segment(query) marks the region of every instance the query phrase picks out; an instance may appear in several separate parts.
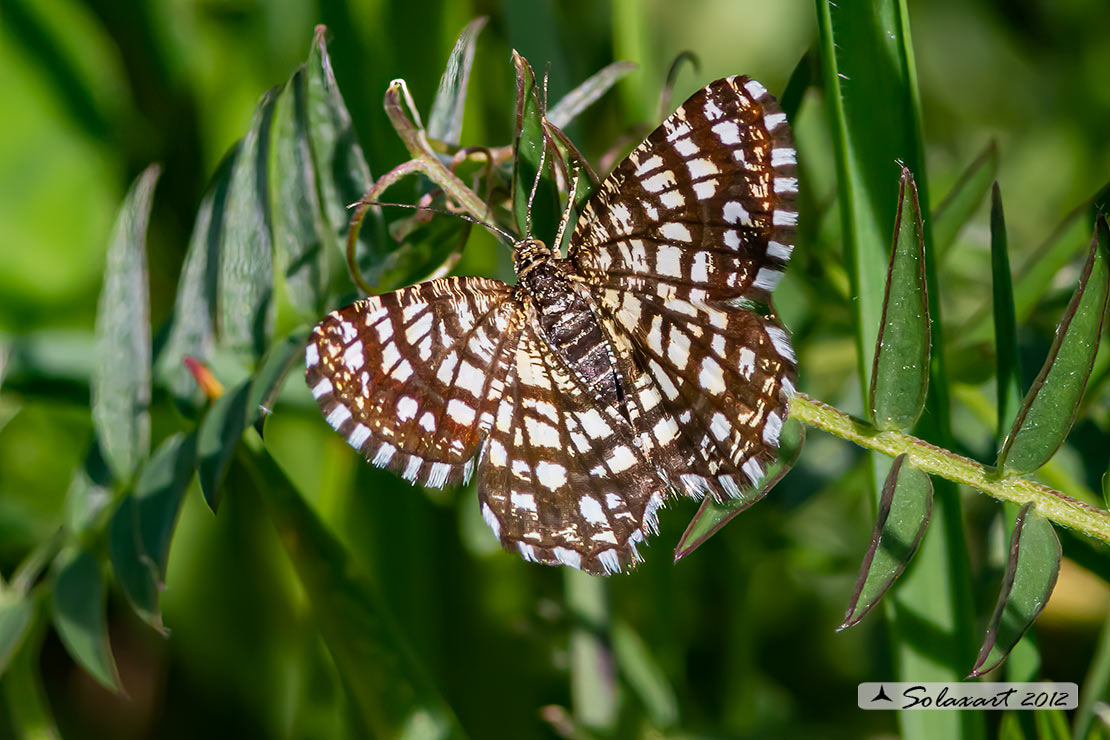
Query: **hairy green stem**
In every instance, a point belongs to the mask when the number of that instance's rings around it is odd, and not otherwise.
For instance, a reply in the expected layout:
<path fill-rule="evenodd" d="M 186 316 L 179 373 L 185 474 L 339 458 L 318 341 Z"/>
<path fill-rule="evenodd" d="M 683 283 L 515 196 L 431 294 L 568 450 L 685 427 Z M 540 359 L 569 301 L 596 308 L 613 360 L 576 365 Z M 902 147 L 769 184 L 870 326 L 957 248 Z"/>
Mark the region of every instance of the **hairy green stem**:
<path fill-rule="evenodd" d="M 1068 496 L 1054 489 L 1018 476 L 1003 477 L 990 467 L 901 432 L 882 431 L 831 406 L 800 393 L 791 400 L 789 415 L 808 425 L 894 458 L 904 452 L 913 466 L 927 473 L 977 489 L 999 500 L 1022 504 L 1032 501 L 1041 515 L 1058 525 L 1073 529 L 1105 542 L 1110 542 L 1110 514 Z"/>

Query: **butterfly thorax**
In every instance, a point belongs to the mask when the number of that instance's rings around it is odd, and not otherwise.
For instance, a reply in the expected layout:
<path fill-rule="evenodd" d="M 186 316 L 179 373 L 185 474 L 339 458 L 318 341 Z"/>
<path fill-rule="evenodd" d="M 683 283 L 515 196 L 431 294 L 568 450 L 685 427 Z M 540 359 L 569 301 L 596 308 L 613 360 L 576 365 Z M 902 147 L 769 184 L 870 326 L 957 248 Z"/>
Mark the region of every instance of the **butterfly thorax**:
<path fill-rule="evenodd" d="M 535 310 L 543 337 L 581 384 L 598 402 L 620 410 L 621 394 L 610 346 L 592 302 L 565 273 L 565 260 L 553 260 L 550 250 L 538 240 L 523 240 L 514 248 L 514 262 L 517 269 L 519 298 Z"/>

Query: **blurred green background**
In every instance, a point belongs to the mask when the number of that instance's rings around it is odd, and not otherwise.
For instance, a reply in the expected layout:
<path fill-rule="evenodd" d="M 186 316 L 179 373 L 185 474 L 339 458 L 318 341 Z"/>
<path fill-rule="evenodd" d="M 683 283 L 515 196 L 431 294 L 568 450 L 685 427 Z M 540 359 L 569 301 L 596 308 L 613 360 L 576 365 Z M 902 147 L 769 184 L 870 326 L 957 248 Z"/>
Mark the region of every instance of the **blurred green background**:
<path fill-rule="evenodd" d="M 5 576 L 65 519 L 66 490 L 91 441 L 87 383 L 93 324 L 109 232 L 128 184 L 149 162 L 163 163 L 148 239 L 153 327 L 168 317 L 197 205 L 218 162 L 244 131 L 261 92 L 286 79 L 307 54 L 315 23 L 328 25 L 333 68 L 375 176 L 406 158 L 382 110 L 381 96 L 391 78 L 404 77 L 425 114 L 458 30 L 478 14 L 492 19 L 479 40 L 463 131 L 463 145 L 503 145 L 511 141 L 514 85 L 509 51 L 519 49 L 538 70 L 550 62 L 552 100 L 615 58 L 641 65 L 567 131 L 594 163 L 634 123 L 658 123 L 658 97 L 670 62 L 687 49 L 702 63 L 679 73 L 674 102 L 723 74 L 749 73 L 778 95 L 817 36 L 814 5 L 806 0 L 400 2 L 325 0 L 3 0 L 0 17 L 0 333 L 71 351 L 41 360 L 51 370 L 0 394 L 0 568 Z M 609 608 L 623 635 L 622 727 L 631 737 L 857 737 L 895 734 L 894 716 L 855 709 L 855 683 L 894 677 L 886 630 L 878 610 L 853 630 L 836 634 L 873 522 L 861 455 L 848 444 L 812 432 L 798 466 L 770 496 L 677 566 L 670 552 L 696 507 L 681 501 L 661 513 L 662 529 L 637 572 L 609 580 Z M 109 598 L 110 634 L 127 697 L 111 695 L 75 666 L 51 633 L 37 656 L 48 704 L 64 737 L 357 737 L 348 701 L 300 588 L 256 496 L 232 471 L 218 517 L 190 490 L 173 542 L 163 606 L 170 635 L 164 639 L 137 619 L 117 592 Z M 571 708 L 564 574 L 500 552 L 479 519 L 473 490 L 423 493 L 363 463 L 305 402 L 279 406 L 266 436 L 276 456 L 380 591 L 433 679 L 474 738 L 553 737 Z M 928 177 L 935 205 L 989 142 L 996 141 L 1014 266 L 1021 265 L 1074 209 L 1107 183 L 1110 169 L 1110 5 L 1100 0 L 931 0 L 909 3 L 922 99 Z M 826 264 L 805 254 L 840 254 L 833 157 L 823 96 L 810 90 L 795 120 L 800 157 L 812 197 L 803 214 L 804 237 L 777 300 L 800 349 L 802 391 L 860 413 L 849 305 L 820 287 Z M 1082 682 L 1107 611 L 1110 558 L 1102 549 L 1065 538 L 1066 563 L 1054 597 L 1037 627 L 1046 677 Z M 945 322 L 953 336 L 989 295 L 989 239 L 985 203 L 944 257 Z M 1080 428 L 1057 458 L 1057 486 L 1095 502 L 1110 445 L 1110 387 L 1093 380 Z M 970 493 L 966 498 L 971 572 L 981 633 L 996 596 L 1004 543 L 997 504 Z M 989 458 L 992 430 L 981 399 L 994 397 L 977 356 L 957 358 L 955 429 L 963 450 Z M 1027 372 L 1036 373 L 1077 273 L 1075 260 L 1061 272 L 1020 338 Z M 475 232 L 457 272 L 503 276 L 507 263 L 492 238 Z M 170 404 L 155 397 L 154 440 L 181 426 Z"/>

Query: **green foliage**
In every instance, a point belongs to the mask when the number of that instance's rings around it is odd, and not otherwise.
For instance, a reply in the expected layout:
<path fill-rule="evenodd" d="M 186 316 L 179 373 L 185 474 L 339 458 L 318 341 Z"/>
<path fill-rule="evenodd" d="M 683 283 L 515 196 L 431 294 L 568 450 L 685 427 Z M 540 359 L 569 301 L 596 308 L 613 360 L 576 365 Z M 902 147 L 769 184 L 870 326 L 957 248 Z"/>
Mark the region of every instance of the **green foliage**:
<path fill-rule="evenodd" d="M 296 372 L 309 325 L 368 285 L 386 289 L 447 271 L 510 278 L 508 254 L 482 229 L 442 216 L 370 206 L 365 200 L 455 208 L 520 233 L 538 172 L 532 232 L 550 244 L 576 166 L 579 207 L 601 173 L 657 123 L 656 106 L 725 74 L 750 73 L 782 96 L 799 144 L 802 237 L 776 301 L 800 351 L 800 389 L 882 425 L 850 420 L 856 431 L 929 442 L 974 458 L 992 461 L 1008 426 L 1015 428 L 982 490 L 1004 489 L 1025 475 L 1095 504 L 1110 447 L 1107 354 L 1095 355 L 1107 298 L 1105 225 L 1089 252 L 1092 193 L 1105 193 L 1109 101 L 1101 90 L 1107 8 L 1070 4 L 1009 16 L 986 4 L 914 6 L 902 2 L 712 5 L 697 14 L 658 1 L 582 8 L 507 1 L 486 23 L 469 3 L 227 7 L 142 3 L 134 14 L 71 0 L 5 5 L 0 76 L 16 105 L 0 124 L 5 241 L 0 252 L 0 350 L 0 734 L 19 736 L 129 737 L 211 733 L 243 737 L 471 736 L 475 737 L 828 736 L 982 737 L 991 726 L 973 715 L 859 713 L 846 697 L 860 680 L 958 678 L 997 665 L 1040 611 L 1059 573 L 1058 594 L 1076 593 L 1075 569 L 1060 570 L 1052 508 L 1023 509 L 1007 552 L 987 520 L 1003 510 L 980 496 L 964 512 L 956 485 L 936 477 L 936 510 L 912 565 L 895 584 L 927 521 L 929 478 L 904 457 L 893 463 L 813 432 L 792 418 L 783 426 L 783 455 L 762 490 L 731 504 L 673 502 L 662 515 L 663 532 L 638 572 L 606 581 L 530 566 L 496 550 L 469 491 L 421 492 L 366 466 L 323 423 Z M 1086 681 L 1072 736 L 1086 738 L 1110 683 L 1110 625 L 1060 600 L 1038 620 L 1041 676 Z M 1066 717 L 1039 713 L 1034 724 L 1003 720 L 1001 737 L 1066 737 Z M 1066 533 L 1062 544 L 1102 580 L 1110 570 L 1106 552 Z M 888 589 L 885 638 L 877 616 L 834 635 L 845 599 L 854 622 Z M 1000 578 L 1003 588 L 976 666 L 974 646 Z M 898 161 L 916 178 L 921 201 L 898 193 Z M 988 230 L 983 200 L 996 177 L 1005 183 L 1008 224 L 995 187 Z M 1049 357 L 1022 404 L 1022 367 Z M 666 72 L 689 45 L 702 63 Z M 948 192 L 930 217 L 929 194 Z M 850 579 L 864 558 L 854 599 Z"/>

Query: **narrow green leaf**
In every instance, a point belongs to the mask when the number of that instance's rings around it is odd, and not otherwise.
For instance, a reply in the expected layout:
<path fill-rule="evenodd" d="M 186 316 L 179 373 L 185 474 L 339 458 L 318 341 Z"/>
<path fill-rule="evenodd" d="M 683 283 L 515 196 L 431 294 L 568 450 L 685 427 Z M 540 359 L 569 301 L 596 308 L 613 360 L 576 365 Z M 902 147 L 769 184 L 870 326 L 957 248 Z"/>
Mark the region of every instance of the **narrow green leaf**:
<path fill-rule="evenodd" d="M 619 686 L 612 669 L 614 657 L 610 643 L 610 613 L 608 603 L 608 581 L 568 567 L 563 573 L 565 599 L 572 626 L 569 643 L 570 689 L 575 723 L 597 733 L 612 734 L 620 705 Z"/>
<path fill-rule="evenodd" d="M 837 630 L 843 630 L 855 625 L 875 606 L 902 572 L 917 550 L 930 520 L 933 503 L 933 486 L 928 475 L 906 464 L 906 455 L 902 454 L 893 462 L 882 491 L 871 542 L 862 563 L 855 589 L 843 622 Z"/>
<path fill-rule="evenodd" d="M 514 217 L 519 233 L 525 235 L 533 234 L 541 238 L 553 237 L 557 223 L 557 195 L 550 180 L 543 177 L 539 167 L 543 158 L 545 170 L 549 163 L 550 153 L 545 154 L 545 132 L 542 124 L 544 112 L 535 75 L 527 60 L 514 51 L 513 56 L 517 82 L 516 125 L 514 142 L 513 181 L 512 200 Z"/>
<path fill-rule="evenodd" d="M 992 139 L 985 148 L 960 176 L 941 202 L 932 212 L 933 243 L 938 259 L 943 260 L 948 250 L 955 241 L 958 234 L 976 211 L 997 175 L 998 165 L 997 143 Z"/>
<path fill-rule="evenodd" d="M 195 469 L 196 455 L 196 437 L 179 433 L 167 439 L 155 452 L 142 470 L 134 493 L 122 500 L 113 515 L 109 532 L 109 551 L 117 581 L 138 615 L 158 630 L 164 632 L 159 606 L 159 591 L 164 581 L 171 539 L 183 499 Z"/>
<path fill-rule="evenodd" d="M 1040 613 L 1052 592 L 1058 576 L 1062 554 L 1060 543 L 1050 522 L 1037 514 L 1029 502 L 1019 511 L 1010 542 L 1010 557 L 995 610 L 989 624 L 986 637 L 969 678 L 977 677 L 997 668 Z"/>
<path fill-rule="evenodd" d="M 265 418 L 272 412 L 275 401 L 288 374 L 292 368 L 303 363 L 304 352 L 310 330 L 306 328 L 297 330 L 283 340 L 274 344 L 267 353 L 260 369 L 252 378 L 247 407 L 248 420 L 257 424 L 260 436 Z"/>
<path fill-rule="evenodd" d="M 1083 740 L 1088 737 L 1088 733 L 1096 717 L 1097 705 L 1106 703 L 1110 696 L 1110 614 L 1108 614 L 1101 628 L 1098 640 L 1091 659 L 1087 674 L 1080 685 L 1080 701 L 1075 713 L 1072 740 Z"/>
<path fill-rule="evenodd" d="M 282 543 L 297 574 L 322 635 L 347 690 L 350 700 L 368 735 L 378 737 L 397 737 L 403 727 L 419 724 L 424 738 L 465 737 L 453 712 L 435 688 L 404 639 L 386 605 L 352 563 L 348 553 L 319 518 L 264 447 L 261 438 L 249 431 L 239 458 L 261 492 Z"/>
<path fill-rule="evenodd" d="M 991 216 L 990 220 L 991 240 L 992 289 L 996 358 L 997 398 L 998 413 L 997 436 L 998 449 L 1001 449 L 1003 435 L 1013 422 L 1021 401 L 1021 369 L 1017 343 L 1017 330 L 1008 252 L 1008 242 L 999 185 L 995 181 L 991 193 Z"/>
<path fill-rule="evenodd" d="M 436 274 L 442 274 L 445 267 L 458 259 L 471 231 L 471 224 L 461 219 L 437 217 L 428 219 L 421 214 L 409 220 L 394 222 L 393 227 L 400 223 L 407 223 L 415 228 L 404 235 L 402 243 L 382 257 L 378 269 L 379 273 L 374 285 L 378 290 L 385 291 L 420 282 Z"/>
<path fill-rule="evenodd" d="M 456 147 L 460 140 L 465 102 L 469 77 L 472 66 L 477 38 L 489 19 L 483 16 L 474 19 L 467 24 L 461 32 L 453 48 L 442 76 L 430 112 L 426 129 L 428 137 Z"/>
<path fill-rule="evenodd" d="M 805 439 L 805 426 L 796 420 L 788 417 L 780 433 L 780 449 L 778 458 L 769 465 L 764 480 L 758 488 L 743 489 L 740 497 L 721 504 L 710 497 L 706 497 L 676 546 L 674 557 L 676 562 L 690 554 L 719 531 L 735 517 L 760 500 L 788 473 L 797 460 Z"/>
<path fill-rule="evenodd" d="M 249 410 L 249 402 L 251 394 L 251 382 L 248 378 L 216 400 L 200 424 L 197 443 L 198 477 L 206 501 L 213 512 L 217 511 L 220 500 L 220 488 L 232 455 L 243 433 L 253 418 Z"/>
<path fill-rule="evenodd" d="M 1049 709 L 1032 712 L 1037 730 L 1039 740 L 1069 740 L 1068 724 L 1066 711 L 1059 709 Z"/>
<path fill-rule="evenodd" d="M 6 672 L 12 657 L 22 644 L 28 633 L 35 611 L 35 605 L 34 598 L 26 593 L 20 594 L 8 591 L 0 595 L 0 677 Z"/>
<path fill-rule="evenodd" d="M 219 323 L 221 340 L 250 367 L 264 353 L 273 330 L 274 317 L 273 294 L 273 259 L 269 219 L 269 145 L 274 106 L 281 87 L 275 87 L 264 94 L 255 110 L 251 123 L 232 168 L 223 222 L 218 284 Z"/>
<path fill-rule="evenodd" d="M 674 690 L 665 673 L 652 655 L 649 648 L 631 626 L 622 621 L 616 621 L 612 628 L 613 650 L 615 661 L 625 682 L 638 698 L 641 706 L 656 730 L 667 730 L 679 724 L 679 704 Z"/>
<path fill-rule="evenodd" d="M 931 327 L 926 282 L 923 231 L 916 186 L 909 170 L 903 166 L 898 207 L 896 212 L 894 241 L 889 265 L 880 326 L 875 348 L 870 390 L 870 409 L 876 425 L 883 430 L 908 430 L 914 425 L 924 409 L 929 381 L 931 338 Z"/>
<path fill-rule="evenodd" d="M 237 143 L 220 164 L 199 206 L 178 286 L 169 330 L 161 350 L 157 355 L 157 374 L 178 401 L 188 406 L 199 407 L 203 402 L 204 396 L 184 362 L 185 356 L 194 357 L 206 363 L 211 360 L 214 346 L 214 320 L 216 312 L 218 284 L 218 271 L 221 260 L 222 231 L 232 168 L 239 150 Z"/>
<path fill-rule="evenodd" d="M 21 729 L 23 740 L 51 740 L 62 737 L 52 716 L 52 709 L 42 682 L 41 649 L 48 626 L 43 619 L 32 619 L 31 625 L 21 645 L 11 657 L 7 670 L 0 684 L 11 716 L 12 725 Z"/>
<path fill-rule="evenodd" d="M 154 165 L 145 170 L 135 181 L 127 195 L 113 230 L 107 254 L 104 281 L 99 301 L 96 323 L 96 360 L 91 381 L 93 425 L 106 459 L 115 476 L 123 481 L 129 479 L 149 451 L 151 379 L 152 356 L 145 242 L 154 189 L 161 169 Z"/>
<path fill-rule="evenodd" d="M 1006 474 L 1021 474 L 1034 471 L 1048 461 L 1065 439 L 1074 421 L 1098 347 L 1110 288 L 1110 270 L 1107 265 L 1110 242 L 1105 219 L 1101 219 L 1077 288 L 1057 328 L 1056 335 L 1043 367 L 1024 400 L 999 456 L 998 467 Z"/>
<path fill-rule="evenodd" d="M 349 216 L 347 207 L 358 200 L 372 184 L 371 172 L 357 138 L 353 123 L 338 87 L 326 48 L 326 28 L 321 25 L 316 27 L 313 42 L 307 64 L 307 102 L 306 119 L 320 201 L 332 233 L 339 235 L 333 247 L 342 254 Z M 379 214 L 373 208 L 368 216 L 375 229 L 362 229 L 362 238 L 378 238 L 381 225 Z"/>
<path fill-rule="evenodd" d="M 271 217 L 274 257 L 277 269 L 283 277 L 290 302 L 304 317 L 317 316 L 323 313 L 330 273 L 329 260 L 338 258 L 328 239 L 328 227 L 321 209 L 308 133 L 307 73 L 303 64 L 276 97 L 270 134 L 269 173 L 269 210 Z"/>
<path fill-rule="evenodd" d="M 101 570 L 96 558 L 91 552 L 83 550 L 68 556 L 61 556 L 52 582 L 52 608 L 54 625 L 62 642 L 73 659 L 104 687 L 118 694 L 122 689 L 109 642 L 105 614 L 106 606 L 106 590 Z"/>
<path fill-rule="evenodd" d="M 558 127 L 564 128 L 572 122 L 577 116 L 600 98 L 621 79 L 638 67 L 635 63 L 627 61 L 619 61 L 610 64 L 585 80 L 551 107 L 546 116 L 548 121 Z"/>

